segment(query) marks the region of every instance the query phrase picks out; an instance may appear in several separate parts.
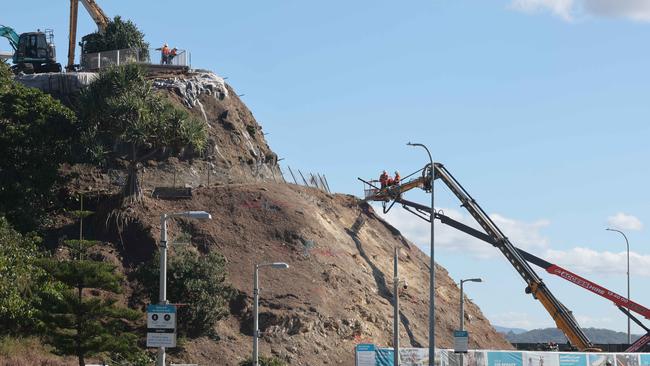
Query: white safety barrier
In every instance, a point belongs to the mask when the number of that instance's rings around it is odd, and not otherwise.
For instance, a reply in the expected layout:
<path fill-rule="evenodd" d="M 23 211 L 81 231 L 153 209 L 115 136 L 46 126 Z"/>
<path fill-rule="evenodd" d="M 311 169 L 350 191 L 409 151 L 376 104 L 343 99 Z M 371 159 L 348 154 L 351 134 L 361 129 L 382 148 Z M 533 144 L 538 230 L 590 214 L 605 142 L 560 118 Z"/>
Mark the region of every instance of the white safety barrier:
<path fill-rule="evenodd" d="M 482 350 L 469 350 L 463 357 L 463 364 L 459 365 L 460 357 L 453 350 L 443 349 L 436 349 L 435 364 L 439 366 L 650 366 L 650 353 L 596 353 L 562 352 L 506 351 Z M 356 346 L 356 366 L 393 366 L 393 348 L 379 348 L 369 344 L 361 344 Z M 427 366 L 429 360 L 427 348 L 400 348 L 400 355 L 401 366 Z"/>

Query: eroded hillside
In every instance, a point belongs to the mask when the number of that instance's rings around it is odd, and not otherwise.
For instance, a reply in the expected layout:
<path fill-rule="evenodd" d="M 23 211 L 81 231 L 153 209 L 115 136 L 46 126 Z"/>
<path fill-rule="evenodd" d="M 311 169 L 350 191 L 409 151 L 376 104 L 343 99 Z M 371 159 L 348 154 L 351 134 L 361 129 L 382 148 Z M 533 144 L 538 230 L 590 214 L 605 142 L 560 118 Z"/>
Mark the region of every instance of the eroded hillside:
<path fill-rule="evenodd" d="M 230 303 L 230 315 L 217 326 L 218 341 L 202 338 L 188 342 L 179 360 L 216 365 L 235 365 L 251 352 L 252 318 L 252 280 L 254 263 L 285 261 L 292 266 L 287 270 L 263 270 L 261 276 L 261 329 L 263 333 L 262 353 L 276 355 L 294 365 L 317 365 L 324 359 L 334 364 L 353 365 L 353 345 L 363 341 L 389 346 L 392 332 L 392 250 L 397 245 L 401 256 L 401 272 L 410 285 L 401 295 L 401 341 L 403 346 L 426 347 L 428 296 L 428 257 L 375 214 L 370 206 L 349 195 L 330 195 L 315 189 L 271 182 L 223 185 L 198 189 L 191 200 L 167 201 L 148 198 L 133 213 L 133 225 L 146 233 L 145 237 L 125 245 L 147 246 L 149 254 L 153 254 L 159 232 L 159 216 L 161 212 L 176 212 L 186 210 L 206 210 L 214 216 L 211 222 L 180 222 L 170 225 L 170 232 L 181 232 L 181 226 L 192 233 L 194 246 L 201 252 L 219 251 L 227 260 L 229 280 L 241 295 Z M 459 291 L 443 267 L 436 267 L 437 321 L 436 335 L 439 347 L 452 347 L 452 330 L 457 326 Z M 466 324 L 472 335 L 470 347 L 507 349 L 509 345 L 490 325 L 477 306 L 468 300 Z M 169 299 L 179 303 L 184 299 Z"/>
<path fill-rule="evenodd" d="M 78 203 L 74 199 L 80 190 L 85 192 L 87 206 L 96 212 L 91 233 L 107 244 L 102 257 L 118 264 L 127 275 L 140 264 L 152 258 L 157 248 L 161 213 L 204 209 L 212 214 L 214 220 L 207 222 L 191 222 L 180 219 L 169 224 L 172 237 L 184 230 L 192 235 L 190 249 L 205 254 L 216 250 L 227 259 L 228 281 L 240 293 L 229 303 L 230 314 L 216 325 L 216 336 L 188 340 L 179 351 L 170 355 L 172 360 L 208 365 L 236 365 L 251 353 L 252 333 L 252 279 L 254 263 L 284 261 L 292 266 L 287 270 L 264 269 L 261 274 L 261 353 L 285 359 L 290 365 L 353 364 L 354 344 L 368 342 L 387 346 L 391 344 L 392 324 L 392 258 L 394 246 L 400 249 L 401 275 L 410 285 L 401 294 L 401 341 L 403 346 L 427 347 L 429 258 L 394 228 L 378 217 L 367 203 L 349 195 L 331 195 L 319 190 L 285 183 L 274 154 L 266 143 L 261 127 L 233 90 L 213 73 L 200 72 L 189 75 L 155 76 L 155 86 L 208 124 L 209 148 L 201 155 L 165 157 L 143 162 L 141 170 L 142 184 L 146 194 L 142 202 L 119 208 L 114 204 L 124 182 L 125 170 L 119 167 L 67 166 L 61 172 L 74 177 L 60 193 L 70 201 L 68 209 L 76 209 Z M 459 290 L 443 268 L 436 267 L 437 347 L 451 347 L 458 316 Z M 466 304 L 466 327 L 472 334 L 470 347 L 507 349 L 511 346 L 490 325 L 477 306 L 468 300 Z M 75 235 L 76 223 L 64 215 L 55 215 L 47 240 L 50 247 L 56 247 L 61 237 Z M 156 186 L 193 186 L 192 198 L 177 200 L 156 199 L 151 194 Z M 129 298 L 137 284 L 128 282 L 123 301 L 142 309 L 146 301 Z M 114 215 L 117 208 L 123 224 L 119 229 L 110 225 L 109 215 Z M 183 303 L 183 299 L 170 298 L 171 302 Z"/>

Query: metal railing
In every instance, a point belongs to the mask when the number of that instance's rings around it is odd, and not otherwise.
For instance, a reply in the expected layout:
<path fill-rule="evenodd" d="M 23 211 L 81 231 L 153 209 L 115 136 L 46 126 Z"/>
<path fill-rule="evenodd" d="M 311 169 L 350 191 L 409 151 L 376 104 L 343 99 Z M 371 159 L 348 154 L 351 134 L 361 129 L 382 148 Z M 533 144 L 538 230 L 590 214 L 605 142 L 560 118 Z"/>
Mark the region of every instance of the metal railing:
<path fill-rule="evenodd" d="M 164 59 L 159 50 L 151 49 L 141 49 L 133 48 L 131 49 L 125 49 L 83 54 L 82 56 L 81 65 L 84 70 L 100 70 L 109 67 L 132 63 L 153 64 L 175 66 L 190 66 L 190 56 L 188 50 L 177 50 L 175 55 L 170 55 Z"/>

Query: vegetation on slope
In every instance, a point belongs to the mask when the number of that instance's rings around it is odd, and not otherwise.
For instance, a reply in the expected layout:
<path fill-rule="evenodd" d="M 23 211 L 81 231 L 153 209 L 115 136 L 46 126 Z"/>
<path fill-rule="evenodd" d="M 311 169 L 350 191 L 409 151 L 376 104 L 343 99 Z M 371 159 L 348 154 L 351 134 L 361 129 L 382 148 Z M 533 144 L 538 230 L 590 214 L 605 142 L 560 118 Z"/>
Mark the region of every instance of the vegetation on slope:
<path fill-rule="evenodd" d="M 205 122 L 192 118 L 186 111 L 175 106 L 154 90 L 151 81 L 147 80 L 142 68 L 134 64 L 110 69 L 101 73 L 98 79 L 91 84 L 81 95 L 79 108 L 81 145 L 85 150 L 86 158 L 95 163 L 106 164 L 115 156 L 114 145 L 124 148 L 116 153 L 129 159 L 128 178 L 124 193 L 128 202 L 138 201 L 143 194 L 138 178 L 138 162 L 148 159 L 160 152 L 181 152 L 189 147 L 199 151 L 205 146 L 207 135 Z"/>
<path fill-rule="evenodd" d="M 56 206 L 56 199 L 53 187 L 59 180 L 58 169 L 60 164 L 70 159 L 71 145 L 76 136 L 76 118 L 74 113 L 52 97 L 35 88 L 28 88 L 11 80 L 9 68 L 0 62 L 0 215 L 6 217 L 12 225 L 24 232 L 38 228 L 47 212 Z"/>

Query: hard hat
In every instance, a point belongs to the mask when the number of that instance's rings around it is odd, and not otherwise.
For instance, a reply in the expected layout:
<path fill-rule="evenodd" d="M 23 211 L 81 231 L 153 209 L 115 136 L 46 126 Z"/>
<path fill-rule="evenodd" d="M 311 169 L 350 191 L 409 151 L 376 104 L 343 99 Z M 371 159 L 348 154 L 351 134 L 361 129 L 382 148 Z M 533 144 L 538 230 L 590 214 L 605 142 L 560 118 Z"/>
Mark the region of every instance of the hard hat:
<path fill-rule="evenodd" d="M 163 47 L 168 47 L 168 44 L 166 43 L 165 42 Z"/>
<path fill-rule="evenodd" d="M 397 175 L 399 175 L 399 172 L 397 171 L 393 172 Z"/>
<path fill-rule="evenodd" d="M 387 174 L 387 171 L 385 170 L 383 170 L 383 174 Z"/>

